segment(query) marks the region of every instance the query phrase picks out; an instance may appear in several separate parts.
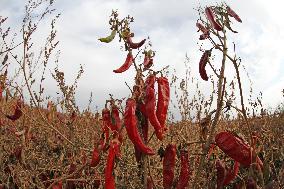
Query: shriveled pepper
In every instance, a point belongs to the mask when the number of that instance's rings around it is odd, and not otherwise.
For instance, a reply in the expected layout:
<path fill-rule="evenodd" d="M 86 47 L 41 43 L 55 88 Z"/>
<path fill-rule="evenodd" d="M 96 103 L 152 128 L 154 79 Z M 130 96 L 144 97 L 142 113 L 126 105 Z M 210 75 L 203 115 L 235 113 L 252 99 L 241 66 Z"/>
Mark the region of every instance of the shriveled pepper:
<path fill-rule="evenodd" d="M 181 166 L 180 171 L 179 179 L 176 186 L 176 189 L 184 189 L 188 187 L 188 183 L 190 178 L 190 169 L 189 165 L 188 152 L 184 150 L 182 150 L 180 154 L 180 161 L 181 159 L 180 168 Z"/>
<path fill-rule="evenodd" d="M 171 189 L 173 185 L 174 177 L 175 162 L 176 154 L 176 145 L 174 144 L 168 144 L 165 150 L 165 153 L 163 161 L 163 185 L 164 189 Z"/>
<path fill-rule="evenodd" d="M 132 64 L 134 59 L 132 54 L 133 53 L 129 52 L 123 65 L 119 68 L 115 70 L 112 71 L 116 73 L 120 73 L 124 72 L 129 69 Z"/>
<path fill-rule="evenodd" d="M 141 40 L 141 41 L 136 43 L 132 41 L 132 37 L 130 36 L 129 35 L 126 39 L 126 41 L 130 48 L 135 49 L 139 48 L 145 43 L 146 39 Z"/>
<path fill-rule="evenodd" d="M 22 116 L 23 112 L 22 113 L 23 102 L 19 99 L 16 104 L 15 108 L 14 113 L 13 115 L 6 115 L 7 118 L 13 121 L 17 120 Z"/>
<path fill-rule="evenodd" d="M 150 51 L 146 51 L 145 54 L 143 64 L 145 69 L 146 69 L 150 68 L 153 64 L 153 59 L 151 58 L 152 54 L 152 50 L 148 50 Z"/>
<path fill-rule="evenodd" d="M 168 79 L 165 77 L 160 77 L 157 79 L 158 87 L 158 100 L 156 112 L 157 117 L 160 123 L 161 127 L 165 129 L 165 123 L 167 115 L 168 108 L 170 99 L 170 89 Z"/>
<path fill-rule="evenodd" d="M 119 142 L 113 141 L 112 141 L 110 145 L 108 157 L 107 156 L 107 161 L 105 171 L 105 189 L 115 189 L 115 180 L 113 174 L 114 164 L 115 158 L 120 156 L 120 146 Z"/>
<path fill-rule="evenodd" d="M 124 117 L 124 122 L 127 133 L 129 138 L 132 142 L 139 150 L 145 154 L 152 155 L 154 155 L 155 154 L 153 150 L 149 147 L 144 144 L 140 135 L 138 131 L 137 125 L 136 108 L 136 102 L 134 99 L 130 98 L 126 101 L 126 107 Z"/>
<path fill-rule="evenodd" d="M 109 36 L 102 38 L 97 39 L 102 42 L 107 43 L 111 42 L 115 37 L 116 36 L 116 32 L 114 29 Z"/>
<path fill-rule="evenodd" d="M 256 162 L 261 168 L 263 167 L 263 163 L 262 162 L 256 154 L 252 155 L 250 147 L 247 143 L 246 145 L 243 140 L 239 138 L 234 136 L 231 132 L 224 131 L 219 133 L 215 136 L 215 141 L 217 146 L 225 153 L 230 157 L 236 161 L 247 167 L 251 165 L 253 162 L 253 157 L 257 156 L 256 157 Z"/>
<path fill-rule="evenodd" d="M 145 99 L 146 113 L 149 120 L 151 124 L 154 128 L 155 129 L 155 133 L 157 137 L 159 140 L 163 140 L 163 128 L 160 123 L 156 115 L 156 109 L 155 111 L 156 103 L 155 90 L 149 86 L 147 86 L 146 89 L 146 95 Z"/>
<path fill-rule="evenodd" d="M 208 78 L 205 67 L 208 61 L 210 56 L 211 56 L 211 52 L 210 50 L 206 50 L 203 54 L 200 60 L 199 65 L 199 71 L 200 75 L 203 80 L 208 81 Z"/>
<path fill-rule="evenodd" d="M 209 29 L 205 28 L 201 23 L 197 22 L 196 25 L 198 27 L 198 31 L 201 31 L 203 33 L 201 34 L 199 39 L 202 40 L 207 39 L 209 37 L 210 33 L 209 34 Z"/>
<path fill-rule="evenodd" d="M 218 31 L 222 31 L 222 26 L 215 20 L 215 16 L 211 7 L 207 7 L 206 6 L 205 11 L 207 18 L 212 26 L 212 27 Z"/>
<path fill-rule="evenodd" d="M 219 189 L 223 188 L 224 184 L 224 182 L 226 175 L 227 174 L 225 165 L 223 161 L 219 160 L 217 160 L 216 163 L 217 179 L 217 189 Z"/>
<path fill-rule="evenodd" d="M 118 138 L 121 143 L 123 140 L 123 136 L 121 131 L 122 121 L 119 115 L 119 111 L 117 106 L 116 105 L 112 105 L 111 108 L 112 125 L 112 126 L 114 129 L 116 133 L 114 134 L 118 135 Z"/>
<path fill-rule="evenodd" d="M 227 7 L 227 11 L 228 15 L 236 19 L 238 22 L 242 23 L 242 21 L 238 14 L 236 14 L 228 5 Z"/>

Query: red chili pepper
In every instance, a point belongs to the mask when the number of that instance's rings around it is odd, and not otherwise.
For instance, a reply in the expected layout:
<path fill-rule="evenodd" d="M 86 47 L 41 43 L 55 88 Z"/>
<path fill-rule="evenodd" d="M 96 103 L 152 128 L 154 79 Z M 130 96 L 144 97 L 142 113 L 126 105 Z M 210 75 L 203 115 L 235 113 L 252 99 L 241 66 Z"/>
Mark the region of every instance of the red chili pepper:
<path fill-rule="evenodd" d="M 160 77 L 157 79 L 158 87 L 158 100 L 156 112 L 157 117 L 160 123 L 161 127 L 165 129 L 165 123 L 167 115 L 168 108 L 170 99 L 170 89 L 168 79 L 165 77 Z"/>
<path fill-rule="evenodd" d="M 217 189 L 219 189 L 223 188 L 224 184 L 225 177 L 227 173 L 226 172 L 226 168 L 224 162 L 220 160 L 217 160 L 216 162 L 217 178 Z"/>
<path fill-rule="evenodd" d="M 143 121 L 141 127 L 142 125 L 142 133 L 144 141 L 147 142 L 148 140 L 148 134 L 149 126 L 149 122 L 147 118 L 145 118 L 144 123 Z"/>
<path fill-rule="evenodd" d="M 142 152 L 134 145 L 134 152 L 135 158 L 137 163 L 141 163 L 142 156 Z"/>
<path fill-rule="evenodd" d="M 22 116 L 22 112 L 23 102 L 19 99 L 17 102 L 16 106 L 15 107 L 14 114 L 12 115 L 6 115 L 7 118 L 13 121 L 17 120 Z"/>
<path fill-rule="evenodd" d="M 182 150 L 181 153 L 180 157 L 181 161 L 180 165 L 181 167 L 180 172 L 179 179 L 176 186 L 176 189 L 184 189 L 188 187 L 188 183 L 190 178 L 190 170 L 189 165 L 188 152 L 184 150 Z"/>
<path fill-rule="evenodd" d="M 137 125 L 136 110 L 136 103 L 134 99 L 129 98 L 126 102 L 126 106 L 124 118 L 124 122 L 127 133 L 129 138 L 132 142 L 139 150 L 145 154 L 152 155 L 156 154 L 155 153 L 152 149 L 144 144 L 140 135 L 138 131 Z"/>
<path fill-rule="evenodd" d="M 211 54 L 211 51 L 210 50 L 206 50 L 203 54 L 200 60 L 199 65 L 199 71 L 200 75 L 203 80 L 208 81 L 208 77 L 206 72 L 205 67 L 208 61 Z"/>
<path fill-rule="evenodd" d="M 246 183 L 246 189 L 257 189 L 257 185 L 255 181 L 252 177 L 249 177 Z"/>
<path fill-rule="evenodd" d="M 163 129 L 156 115 L 155 106 L 156 108 L 156 103 L 155 90 L 149 86 L 147 86 L 146 89 L 146 95 L 145 104 L 146 108 L 147 116 L 151 124 L 154 128 L 155 129 L 155 133 L 157 137 L 159 140 L 163 140 Z"/>
<path fill-rule="evenodd" d="M 144 39 L 141 41 L 137 43 L 135 43 L 132 41 L 132 37 L 130 36 L 128 36 L 126 40 L 128 45 L 129 45 L 130 48 L 135 49 L 139 48 L 145 43 L 146 39 Z"/>
<path fill-rule="evenodd" d="M 201 31 L 203 33 L 201 34 L 199 39 L 202 40 L 207 39 L 209 37 L 210 33 L 209 34 L 209 29 L 205 28 L 202 24 L 197 22 L 196 25 L 198 27 L 198 31 Z"/>
<path fill-rule="evenodd" d="M 152 177 L 147 177 L 147 189 L 153 189 L 154 188 L 154 184 L 152 179 L 150 178 Z"/>
<path fill-rule="evenodd" d="M 235 179 L 238 173 L 240 165 L 240 163 L 236 161 L 234 161 L 234 166 L 233 170 L 229 169 L 228 171 L 227 169 L 227 174 L 224 181 L 224 186 L 228 185 L 229 183 Z"/>
<path fill-rule="evenodd" d="M 118 142 L 112 141 L 110 145 L 109 152 L 107 159 L 107 161 L 105 171 L 105 189 L 115 189 L 115 182 L 113 174 L 113 170 L 114 166 L 115 157 L 119 157 L 120 155 L 119 149 L 120 145 Z"/>
<path fill-rule="evenodd" d="M 145 69 L 146 69 L 150 68 L 153 64 L 153 59 L 151 57 L 151 52 L 153 51 L 149 50 L 151 51 L 145 52 L 145 54 L 143 64 Z"/>
<path fill-rule="evenodd" d="M 174 175 L 175 164 L 176 152 L 176 145 L 174 144 L 168 144 L 165 150 L 165 155 L 163 161 L 163 185 L 164 189 L 171 189 L 173 185 Z"/>
<path fill-rule="evenodd" d="M 218 31 L 222 31 L 222 26 L 215 20 L 215 16 L 211 7 L 207 7 L 206 6 L 205 11 L 207 18 L 212 26 L 212 27 Z"/>
<path fill-rule="evenodd" d="M 251 165 L 253 163 L 253 159 L 251 151 L 251 150 L 249 145 L 244 143 L 244 141 L 239 138 L 234 136 L 234 135 L 229 132 L 224 131 L 219 133 L 215 136 L 215 141 L 217 146 L 225 153 L 230 157 L 236 161 L 247 167 Z M 263 165 L 261 160 L 260 160 L 258 156 L 256 158 L 256 163 L 262 168 Z M 256 154 L 253 155 L 254 157 Z"/>
<path fill-rule="evenodd" d="M 228 6 L 227 7 L 227 11 L 228 15 L 235 18 L 238 22 L 242 23 L 242 21 L 240 17 Z"/>
<path fill-rule="evenodd" d="M 112 124 L 112 128 L 117 131 L 119 131 L 121 128 L 122 122 L 119 115 L 119 111 L 117 106 L 116 105 L 112 105 L 111 110 L 113 121 Z"/>
<path fill-rule="evenodd" d="M 62 189 L 62 181 L 59 181 L 59 182 L 52 186 L 52 189 Z"/>
<path fill-rule="evenodd" d="M 102 111 L 102 117 L 104 126 L 104 130 L 106 131 L 110 129 L 111 129 L 112 131 L 117 129 L 115 127 L 112 123 L 111 118 L 111 114 L 109 109 L 108 108 L 104 108 Z"/>
<path fill-rule="evenodd" d="M 100 160 L 100 154 L 99 150 L 95 147 L 94 147 L 92 155 L 92 159 L 90 163 L 90 166 L 93 167 L 97 166 L 99 164 Z"/>
<path fill-rule="evenodd" d="M 156 80 L 156 76 L 153 74 L 151 74 L 146 78 L 145 83 L 146 87 L 148 87 L 148 86 L 154 89 L 154 87 Z"/>
<path fill-rule="evenodd" d="M 120 73 L 124 72 L 129 69 L 132 64 L 134 59 L 133 60 L 133 56 L 131 52 L 129 52 L 125 61 L 123 65 L 119 68 L 115 70 L 112 71 L 116 73 Z"/>

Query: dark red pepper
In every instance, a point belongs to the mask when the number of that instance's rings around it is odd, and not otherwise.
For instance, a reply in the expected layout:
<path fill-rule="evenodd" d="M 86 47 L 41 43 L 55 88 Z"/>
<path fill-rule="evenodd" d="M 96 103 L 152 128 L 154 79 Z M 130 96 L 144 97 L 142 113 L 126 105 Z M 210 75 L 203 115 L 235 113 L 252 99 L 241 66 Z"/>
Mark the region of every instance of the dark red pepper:
<path fill-rule="evenodd" d="M 154 89 L 154 87 L 156 80 L 156 76 L 154 74 L 151 74 L 146 78 L 145 82 L 145 86 L 148 87 L 148 86 Z"/>
<path fill-rule="evenodd" d="M 129 52 L 123 65 L 119 68 L 115 70 L 112 71 L 116 73 L 120 73 L 124 72 L 129 69 L 132 64 L 134 59 L 133 60 L 133 56 L 131 52 Z"/>
<path fill-rule="evenodd" d="M 7 118 L 13 121 L 17 120 L 22 116 L 23 112 L 22 113 L 23 102 L 19 99 L 16 104 L 15 108 L 14 113 L 13 115 L 6 115 Z"/>
<path fill-rule="evenodd" d="M 176 145 L 174 144 L 168 144 L 165 150 L 165 153 L 163 161 L 163 185 L 164 189 L 171 189 L 173 185 L 174 177 L 175 164 L 176 152 Z"/>
<path fill-rule="evenodd" d="M 200 75 L 203 80 L 208 81 L 208 78 L 205 67 L 208 61 L 211 54 L 211 51 L 210 50 L 206 50 L 203 54 L 200 60 L 199 65 L 199 71 Z"/>
<path fill-rule="evenodd" d="M 152 177 L 147 177 L 147 189 L 153 189 L 154 188 L 154 184 L 152 179 L 150 178 Z"/>
<path fill-rule="evenodd" d="M 179 179 L 176 186 L 176 189 L 184 189 L 188 187 L 188 183 L 190 178 L 190 173 L 191 175 L 190 171 L 189 164 L 188 152 L 184 150 L 182 150 L 180 156 L 181 163 L 180 164 L 180 172 Z"/>
<path fill-rule="evenodd" d="M 211 7 L 207 7 L 206 6 L 205 11 L 207 18 L 212 26 L 212 27 L 218 31 L 222 31 L 222 26 L 215 20 L 215 16 Z"/>
<path fill-rule="evenodd" d="M 227 174 L 225 165 L 223 161 L 219 160 L 216 161 L 217 178 L 217 189 L 219 189 L 223 188 L 224 184 L 224 182 L 226 175 Z"/>
<path fill-rule="evenodd" d="M 145 43 L 146 39 L 144 39 L 141 41 L 137 43 L 136 43 L 132 41 L 132 37 L 130 36 L 129 35 L 126 39 L 126 41 L 130 48 L 135 49 L 139 48 Z"/>
<path fill-rule="evenodd" d="M 252 152 L 249 145 L 245 143 L 244 142 L 243 140 L 238 137 L 235 137 L 232 133 L 224 131 L 219 133 L 215 136 L 215 141 L 217 146 L 225 153 L 230 157 L 236 161 L 247 167 L 251 165 L 253 163 L 253 159 L 256 155 L 257 154 L 252 154 Z M 256 160 L 256 162 L 262 169 L 263 165 L 262 162 L 257 155 Z"/>
<path fill-rule="evenodd" d="M 168 79 L 165 77 L 160 77 L 157 79 L 158 87 L 158 100 L 156 112 L 157 117 L 160 123 L 161 127 L 165 129 L 165 125 L 167 114 L 170 98 L 170 89 Z"/>
<path fill-rule="evenodd" d="M 234 161 L 234 165 L 233 170 L 229 169 L 227 170 L 227 174 L 224 181 L 224 186 L 228 185 L 229 183 L 235 179 L 238 173 L 240 165 L 240 163 L 236 161 Z"/>
<path fill-rule="evenodd" d="M 93 167 L 97 166 L 99 164 L 100 160 L 100 151 L 95 147 L 94 147 L 92 155 L 92 159 L 90 163 L 90 166 Z"/>
<path fill-rule="evenodd" d="M 227 11 L 228 15 L 235 18 L 238 22 L 242 23 L 242 21 L 240 17 L 228 6 L 227 7 Z"/>
<path fill-rule="evenodd" d="M 201 31 L 203 33 L 201 34 L 199 39 L 202 40 L 207 39 L 209 37 L 210 33 L 209 34 L 209 29 L 205 28 L 202 24 L 197 22 L 196 25 L 198 27 L 198 31 Z"/>
<path fill-rule="evenodd" d="M 152 155 L 156 154 L 155 153 L 152 149 L 144 144 L 140 135 L 138 131 L 137 125 L 136 108 L 136 102 L 134 99 L 130 98 L 126 101 L 126 107 L 124 117 L 124 122 L 127 133 L 129 138 L 132 142 L 139 150 L 145 154 Z"/>
<path fill-rule="evenodd" d="M 155 129 L 155 133 L 157 137 L 159 140 L 163 140 L 163 136 L 164 132 L 163 128 L 160 123 L 156 115 L 156 109 L 155 111 L 156 103 L 155 90 L 149 86 L 147 86 L 146 89 L 146 93 L 145 102 L 147 118 L 148 118 L 151 124 L 154 128 Z"/>

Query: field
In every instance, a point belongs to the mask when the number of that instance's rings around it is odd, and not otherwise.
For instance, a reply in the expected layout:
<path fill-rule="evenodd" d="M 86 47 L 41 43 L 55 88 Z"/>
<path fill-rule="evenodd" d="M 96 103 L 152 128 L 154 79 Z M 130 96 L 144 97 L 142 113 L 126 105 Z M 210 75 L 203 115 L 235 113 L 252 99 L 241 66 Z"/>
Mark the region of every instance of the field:
<path fill-rule="evenodd" d="M 23 23 L 22 38 L 19 43 L 15 42 L 9 27 L 5 25 L 7 18 L 0 16 L 1 42 L 0 59 L 2 63 L 0 71 L 0 189 L 9 188 L 50 188 L 54 189 L 91 188 L 145 188 L 149 189 L 154 188 L 246 188 L 250 189 L 263 188 L 269 189 L 284 188 L 284 103 L 271 110 L 263 108 L 261 96 L 246 98 L 243 94 L 240 73 L 241 60 L 237 55 L 228 53 L 227 32 L 234 32 L 230 25 L 231 22 L 241 22 L 239 16 L 225 4 L 208 7 L 200 7 L 198 11 L 200 18 L 196 25 L 200 34 L 199 41 L 208 40 L 212 48 L 201 49 L 203 53 L 199 63 L 199 72 L 202 82 L 212 82 L 212 91 L 207 97 L 200 88 L 201 82 L 191 77 L 187 58 L 185 62 L 185 78 L 177 78 L 175 73 L 170 73 L 167 67 L 161 70 L 153 70 L 155 52 L 146 39 L 136 43 L 134 34 L 130 27 L 134 19 L 130 16 L 121 19 L 118 11 L 112 11 L 109 22 L 111 31 L 109 36 L 98 39 L 103 43 L 110 43 L 118 37 L 127 54 L 124 64 L 112 74 L 127 72 L 130 66 L 134 66 L 136 71 L 134 86 L 129 86 L 131 98 L 115 99 L 112 94 L 106 101 L 104 109 L 92 112 L 89 107 L 80 112 L 75 99 L 75 93 L 79 79 L 83 73 L 83 68 L 80 68 L 73 84 L 69 85 L 65 81 L 64 74 L 57 66 L 51 74 L 62 94 L 57 102 L 45 97 L 43 82 L 47 74 L 47 67 L 55 52 L 57 44 L 55 24 L 58 15 L 52 20 L 50 32 L 38 58 L 34 57 L 32 35 L 38 28 L 38 23 L 44 20 L 46 15 L 53 14 L 52 1 L 30 1 L 27 5 L 27 12 Z M 38 17 L 33 17 L 34 11 L 42 5 L 47 6 Z M 229 78 L 224 69 L 232 68 L 236 76 Z M 219 53 L 221 57 L 220 68 L 213 67 Z M 144 57 L 141 63 L 136 59 L 137 55 Z M 15 74 L 10 73 L 9 67 L 16 68 Z M 177 121 L 176 112 L 181 115 L 181 120 Z M 211 68 L 213 75 L 206 74 Z M 195 92 L 189 95 L 189 88 Z M 16 51 L 19 47 L 23 51 Z"/>

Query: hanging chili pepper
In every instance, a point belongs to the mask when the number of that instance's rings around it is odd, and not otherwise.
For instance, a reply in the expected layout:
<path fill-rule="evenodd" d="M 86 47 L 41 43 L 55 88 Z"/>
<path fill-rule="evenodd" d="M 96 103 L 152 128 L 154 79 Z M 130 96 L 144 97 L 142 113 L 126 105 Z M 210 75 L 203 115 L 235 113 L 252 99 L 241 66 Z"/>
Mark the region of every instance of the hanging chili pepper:
<path fill-rule="evenodd" d="M 133 56 L 131 52 L 129 52 L 123 65 L 119 68 L 115 70 L 112 71 L 116 73 L 120 73 L 124 72 L 129 69 L 132 64 L 134 59 L 133 60 Z"/>
<path fill-rule="evenodd" d="M 137 43 L 135 43 L 132 41 L 132 37 L 129 35 L 126 39 L 126 41 L 130 48 L 135 49 L 139 48 L 145 43 L 146 39 L 144 39 L 141 41 Z"/>
<path fill-rule="evenodd" d="M 209 34 L 209 29 L 205 28 L 202 24 L 197 22 L 196 25 L 198 27 L 198 31 L 197 32 L 201 31 L 202 33 L 199 38 L 201 40 L 207 39 L 209 37 L 210 33 Z"/>
<path fill-rule="evenodd" d="M 219 189 L 223 188 L 224 184 L 225 177 L 227 173 L 226 174 L 226 170 L 224 162 L 220 160 L 217 160 L 216 162 L 217 178 L 217 189 Z"/>
<path fill-rule="evenodd" d="M 148 134 L 149 126 L 149 122 L 147 118 L 145 118 L 145 119 L 142 123 L 141 125 L 142 129 L 142 133 L 144 141 L 145 142 L 149 141 L 148 140 Z"/>
<path fill-rule="evenodd" d="M 163 162 L 163 185 L 164 189 L 171 189 L 173 185 L 174 175 L 175 164 L 176 152 L 176 145 L 174 144 L 168 144 L 165 150 L 165 152 Z"/>
<path fill-rule="evenodd" d="M 137 163 L 141 163 L 142 156 L 142 152 L 134 145 L 134 152 L 135 158 Z"/>
<path fill-rule="evenodd" d="M 124 117 L 124 122 L 127 133 L 129 138 L 132 142 L 139 150 L 145 154 L 152 155 L 154 155 L 155 154 L 153 150 L 149 147 L 144 144 L 138 131 L 137 125 L 136 110 L 136 103 L 134 99 L 130 98 L 126 101 L 126 107 Z"/>
<path fill-rule="evenodd" d="M 222 31 L 222 26 L 215 20 L 215 16 L 211 7 L 207 7 L 206 6 L 205 11 L 207 18 L 212 26 L 212 27 L 218 31 Z"/>
<path fill-rule="evenodd" d="M 95 147 L 94 147 L 92 155 L 92 159 L 90 163 L 90 166 L 93 167 L 97 166 L 99 164 L 100 160 L 100 154 L 99 150 Z"/>
<path fill-rule="evenodd" d="M 113 120 L 112 123 L 112 128 L 117 131 L 119 131 L 121 128 L 122 123 L 119 115 L 119 111 L 117 106 L 116 105 L 112 105 L 111 108 L 111 115 L 113 119 L 111 120 Z"/>
<path fill-rule="evenodd" d="M 154 89 L 155 81 L 156 83 L 156 78 L 155 74 L 151 74 L 146 78 L 145 83 L 146 88 L 148 86 Z"/>
<path fill-rule="evenodd" d="M 115 38 L 116 34 L 116 30 L 113 30 L 109 36 L 102 38 L 97 39 L 102 42 L 109 43 L 110 42 Z"/>
<path fill-rule="evenodd" d="M 160 77 L 157 79 L 158 87 L 158 100 L 156 112 L 157 117 L 160 123 L 161 127 L 165 129 L 166 128 L 165 125 L 167 114 L 170 98 L 170 89 L 168 79 L 165 77 Z"/>
<path fill-rule="evenodd" d="M 211 52 L 210 50 L 206 50 L 203 54 L 200 60 L 199 65 L 199 71 L 200 75 L 203 80 L 208 81 L 208 78 L 205 67 L 208 61 L 210 56 L 211 56 Z"/>
<path fill-rule="evenodd" d="M 190 170 L 189 165 L 188 152 L 184 150 L 181 150 L 180 158 L 181 162 L 180 165 L 181 169 L 180 167 L 180 172 L 179 179 L 176 186 L 176 189 L 184 189 L 188 187 L 188 183 L 190 178 Z"/>
<path fill-rule="evenodd" d="M 242 23 L 242 21 L 240 17 L 239 18 L 239 14 L 238 16 L 228 5 L 227 7 L 227 11 L 228 15 L 235 18 L 238 22 Z"/>
<path fill-rule="evenodd" d="M 17 120 L 18 119 L 22 116 L 23 112 L 22 113 L 23 102 L 19 99 L 17 102 L 16 106 L 15 107 L 14 114 L 12 115 L 6 115 L 7 118 L 13 121 Z"/>
<path fill-rule="evenodd" d="M 225 153 L 230 157 L 244 166 L 248 167 L 249 166 L 253 163 L 253 157 L 257 156 L 256 157 L 256 162 L 262 169 L 263 165 L 262 162 L 256 154 L 252 154 L 254 155 L 252 156 L 251 150 L 249 145 L 244 143 L 244 141 L 238 137 L 236 137 L 232 134 L 229 132 L 224 131 L 219 133 L 215 136 L 215 141 L 217 146 Z"/>
<path fill-rule="evenodd" d="M 114 165 L 115 157 L 119 157 L 120 156 L 119 147 L 120 147 L 118 142 L 112 141 L 110 145 L 109 152 L 107 159 L 107 161 L 105 171 L 105 189 L 115 189 L 115 182 L 113 174 Z"/>
<path fill-rule="evenodd" d="M 147 116 L 151 124 L 154 128 L 155 129 L 155 133 L 157 137 L 159 140 L 163 140 L 163 129 L 156 115 L 155 106 L 156 108 L 156 103 L 155 90 L 149 86 L 147 86 L 146 89 L 146 94 L 145 103 Z"/>
<path fill-rule="evenodd" d="M 234 161 L 234 165 L 233 170 L 229 169 L 228 171 L 227 169 L 227 174 L 224 181 L 224 186 L 228 185 L 229 183 L 235 179 L 238 173 L 240 165 L 240 163 L 236 161 Z"/>

